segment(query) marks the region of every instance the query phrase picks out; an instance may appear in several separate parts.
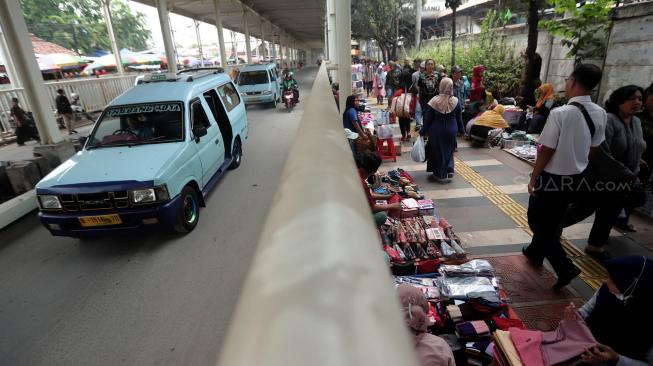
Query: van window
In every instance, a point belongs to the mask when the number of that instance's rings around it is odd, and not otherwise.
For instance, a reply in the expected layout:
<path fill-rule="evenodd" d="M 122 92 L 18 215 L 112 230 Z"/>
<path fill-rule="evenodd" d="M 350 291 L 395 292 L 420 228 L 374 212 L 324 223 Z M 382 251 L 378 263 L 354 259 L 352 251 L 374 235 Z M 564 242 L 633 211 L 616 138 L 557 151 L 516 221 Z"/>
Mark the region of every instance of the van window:
<path fill-rule="evenodd" d="M 276 79 L 275 72 L 273 70 L 269 70 L 270 76 L 270 80 L 272 81 L 276 81 Z"/>
<path fill-rule="evenodd" d="M 211 125 L 209 120 L 199 100 L 194 100 L 196 101 L 191 102 L 191 109 L 190 107 L 191 114 L 192 130 L 196 126 L 201 124 L 208 129 Z"/>
<path fill-rule="evenodd" d="M 235 87 L 232 83 L 228 83 L 223 85 L 218 88 L 218 92 L 228 112 L 234 109 L 238 105 L 240 104 L 240 98 L 237 91 L 236 91 Z"/>
<path fill-rule="evenodd" d="M 268 76 L 267 71 L 263 70 L 258 71 L 249 71 L 241 72 L 239 76 L 238 85 L 249 85 L 268 84 Z"/>

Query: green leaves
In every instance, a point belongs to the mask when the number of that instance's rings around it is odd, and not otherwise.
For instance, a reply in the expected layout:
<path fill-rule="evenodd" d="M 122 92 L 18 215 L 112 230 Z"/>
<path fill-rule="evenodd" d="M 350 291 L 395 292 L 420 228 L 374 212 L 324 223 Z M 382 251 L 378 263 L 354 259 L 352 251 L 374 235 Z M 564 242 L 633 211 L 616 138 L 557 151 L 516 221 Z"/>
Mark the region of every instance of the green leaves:
<path fill-rule="evenodd" d="M 556 14 L 569 14 L 571 18 L 556 21 L 548 20 L 540 21 L 540 26 L 551 34 L 562 39 L 561 44 L 570 48 L 567 57 L 574 58 L 577 63 L 584 59 L 601 58 L 605 52 L 605 38 L 610 26 L 609 20 L 610 12 L 614 4 L 614 0 L 598 0 L 578 6 L 574 0 L 548 0 L 550 4 L 554 6 Z"/>
<path fill-rule="evenodd" d="M 502 21 L 495 11 L 489 11 L 481 26 L 481 32 L 473 37 L 461 37 L 457 39 L 456 56 L 456 63 L 463 68 L 465 74 L 470 75 L 474 66 L 483 64 L 486 68 L 484 85 L 491 91 L 498 90 L 507 95 L 518 95 L 523 64 L 523 58 L 514 56 L 511 47 L 507 42 L 505 37 L 497 27 Z M 430 46 L 423 47 L 421 51 L 413 56 L 424 59 L 433 58 L 439 64 L 444 64 L 449 70 L 452 66 L 447 64 L 451 58 L 451 43 L 445 39 Z"/>
<path fill-rule="evenodd" d="M 106 26 L 104 22 L 100 0 L 21 0 L 22 8 L 29 31 L 41 38 L 56 43 L 81 54 L 89 54 L 99 49 L 104 50 L 110 50 L 111 48 Z M 112 0 L 111 5 L 113 25 L 119 47 L 140 50 L 146 48 L 151 36 L 150 30 L 146 28 L 144 15 L 140 13 L 133 13 L 124 0 Z"/>

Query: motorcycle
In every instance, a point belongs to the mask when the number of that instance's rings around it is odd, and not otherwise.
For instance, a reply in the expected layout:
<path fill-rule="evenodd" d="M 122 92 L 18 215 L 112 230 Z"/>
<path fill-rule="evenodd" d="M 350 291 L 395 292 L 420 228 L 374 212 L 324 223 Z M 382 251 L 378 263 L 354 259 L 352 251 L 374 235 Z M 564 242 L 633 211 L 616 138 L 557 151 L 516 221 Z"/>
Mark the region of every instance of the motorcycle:
<path fill-rule="evenodd" d="M 283 92 L 283 97 L 284 103 L 288 112 L 290 113 L 294 107 L 295 105 L 294 96 L 294 92 L 291 90 L 287 90 Z"/>

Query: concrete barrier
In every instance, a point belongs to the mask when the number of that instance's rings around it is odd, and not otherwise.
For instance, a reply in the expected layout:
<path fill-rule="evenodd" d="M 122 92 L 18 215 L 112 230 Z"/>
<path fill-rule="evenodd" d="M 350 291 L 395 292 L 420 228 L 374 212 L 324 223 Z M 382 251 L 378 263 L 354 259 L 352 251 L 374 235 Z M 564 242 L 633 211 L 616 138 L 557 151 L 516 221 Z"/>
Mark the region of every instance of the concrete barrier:
<path fill-rule="evenodd" d="M 35 190 L 31 190 L 23 194 L 1 204 L 0 205 L 0 230 L 12 223 L 16 220 L 38 208 Z"/>
<path fill-rule="evenodd" d="M 16 195 L 20 195 L 33 189 L 40 180 L 41 176 L 38 165 L 32 162 L 26 161 L 22 161 L 20 162 L 12 163 L 6 170 L 9 181 L 15 194 Z"/>

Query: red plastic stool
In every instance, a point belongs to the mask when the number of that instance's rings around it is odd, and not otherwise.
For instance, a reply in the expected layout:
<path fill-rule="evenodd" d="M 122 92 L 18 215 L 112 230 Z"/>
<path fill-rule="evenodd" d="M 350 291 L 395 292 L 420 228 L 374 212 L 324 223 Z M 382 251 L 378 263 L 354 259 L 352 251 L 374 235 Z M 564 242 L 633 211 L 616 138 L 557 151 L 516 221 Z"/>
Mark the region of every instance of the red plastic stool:
<path fill-rule="evenodd" d="M 377 140 L 377 152 L 379 156 L 380 156 L 382 160 L 391 160 L 396 163 L 396 152 L 394 142 L 392 138 L 389 139 L 381 139 Z M 387 148 L 384 148 L 384 143 L 387 143 Z"/>

